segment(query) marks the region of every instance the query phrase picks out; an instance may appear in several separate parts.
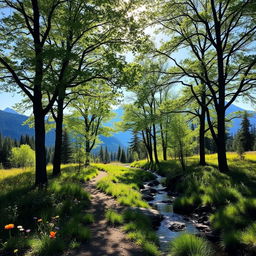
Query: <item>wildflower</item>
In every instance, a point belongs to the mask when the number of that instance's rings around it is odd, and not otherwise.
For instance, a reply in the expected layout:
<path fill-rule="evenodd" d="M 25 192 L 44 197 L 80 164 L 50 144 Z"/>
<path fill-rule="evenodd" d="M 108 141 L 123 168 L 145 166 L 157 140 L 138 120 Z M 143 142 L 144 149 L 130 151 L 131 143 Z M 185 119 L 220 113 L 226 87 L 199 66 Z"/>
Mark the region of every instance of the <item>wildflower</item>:
<path fill-rule="evenodd" d="M 20 229 L 18 230 L 22 232 L 25 230 L 22 228 Z"/>
<path fill-rule="evenodd" d="M 57 226 L 54 228 L 57 230 L 61 229 Z"/>
<path fill-rule="evenodd" d="M 41 218 L 36 221 L 38 222 L 42 222 L 43 220 Z"/>
<path fill-rule="evenodd" d="M 33 217 L 34 221 L 35 220 L 39 219 L 37 217 Z"/>
<path fill-rule="evenodd" d="M 58 232 L 51 231 L 49 237 L 52 238 L 56 238 L 56 233 Z"/>
<path fill-rule="evenodd" d="M 24 232 L 28 233 L 31 232 L 31 229 L 28 229 Z"/>
<path fill-rule="evenodd" d="M 18 229 L 22 229 L 24 228 L 20 225 L 21 226 L 17 226 Z"/>
<path fill-rule="evenodd" d="M 6 224 L 4 228 L 7 230 L 13 229 L 15 226 L 14 224 L 8 224 L 7 226 Z"/>
<path fill-rule="evenodd" d="M 15 249 L 14 251 L 15 255 L 18 251 L 18 249 Z"/>

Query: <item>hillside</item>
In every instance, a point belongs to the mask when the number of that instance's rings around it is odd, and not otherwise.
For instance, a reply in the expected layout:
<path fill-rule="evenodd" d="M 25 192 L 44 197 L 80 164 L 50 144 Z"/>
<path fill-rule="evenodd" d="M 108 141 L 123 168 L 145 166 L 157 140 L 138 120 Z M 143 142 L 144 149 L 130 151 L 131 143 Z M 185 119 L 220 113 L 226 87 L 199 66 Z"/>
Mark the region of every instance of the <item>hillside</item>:
<path fill-rule="evenodd" d="M 34 129 L 29 127 L 28 125 L 23 125 L 24 121 L 26 121 L 28 117 L 20 114 L 9 108 L 4 109 L 0 111 L 0 133 L 5 136 L 8 136 L 15 139 L 19 140 L 21 135 L 27 134 L 34 137 Z M 103 143 L 102 144 L 103 146 L 107 146 L 110 152 L 113 151 L 117 151 L 119 146 L 123 147 L 127 147 L 131 136 L 129 132 L 117 132 L 111 137 L 107 137 L 101 136 L 100 139 Z M 55 135 L 54 128 L 46 134 L 46 146 L 54 146 Z M 107 124 L 113 126 L 113 123 L 121 120 L 122 110 L 121 112 L 117 110 L 116 117 Z"/>
<path fill-rule="evenodd" d="M 23 122 L 27 120 L 28 117 L 20 114 L 9 108 L 4 109 L 0 111 L 0 131 L 4 136 L 8 136 L 19 140 L 21 135 L 26 134 L 30 135 L 34 135 L 34 130 L 27 125 L 23 125 Z M 100 136 L 100 139 L 103 143 L 100 145 L 108 147 L 109 151 L 117 151 L 119 146 L 124 147 L 128 147 L 129 143 L 131 139 L 131 132 L 117 132 L 112 135 L 114 136 L 108 137 Z M 113 127 L 115 123 L 121 121 L 123 113 L 123 108 L 119 108 L 113 111 L 117 115 L 105 125 Z M 238 130 L 240 128 L 241 118 L 236 118 L 232 121 L 232 125 L 229 130 L 231 134 L 235 134 Z M 55 137 L 54 130 L 52 130 L 46 134 L 46 146 L 53 146 Z M 239 111 L 243 111 L 245 110 L 234 105 L 231 105 L 227 112 L 227 114 L 233 113 Z M 247 111 L 254 116 L 249 118 L 251 125 L 256 125 L 256 115 L 251 111 Z M 95 150 L 99 150 L 99 147 Z"/>

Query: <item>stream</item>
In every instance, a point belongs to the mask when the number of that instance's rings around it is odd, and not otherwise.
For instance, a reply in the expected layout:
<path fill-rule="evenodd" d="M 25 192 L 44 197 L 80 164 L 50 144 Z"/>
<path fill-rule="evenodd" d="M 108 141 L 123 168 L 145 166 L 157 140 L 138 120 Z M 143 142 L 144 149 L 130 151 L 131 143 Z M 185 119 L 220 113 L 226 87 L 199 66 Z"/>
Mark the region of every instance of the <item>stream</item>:
<path fill-rule="evenodd" d="M 157 234 L 159 238 L 160 244 L 160 250 L 165 253 L 168 251 L 169 246 L 169 242 L 176 237 L 185 232 L 195 234 L 199 232 L 190 220 L 183 215 L 179 214 L 173 212 L 173 206 L 172 202 L 174 201 L 175 197 L 168 195 L 168 192 L 166 191 L 166 187 L 161 184 L 165 178 L 155 173 L 156 179 L 160 184 L 153 186 L 149 186 L 146 182 L 145 186 L 145 190 L 151 188 L 157 191 L 152 200 L 148 201 L 150 205 L 154 208 L 159 211 L 159 213 L 163 215 L 164 219 L 162 220 L 160 225 L 157 231 Z M 184 230 L 179 232 L 175 231 L 171 231 L 169 228 L 172 222 L 180 222 L 185 224 L 186 226 Z"/>

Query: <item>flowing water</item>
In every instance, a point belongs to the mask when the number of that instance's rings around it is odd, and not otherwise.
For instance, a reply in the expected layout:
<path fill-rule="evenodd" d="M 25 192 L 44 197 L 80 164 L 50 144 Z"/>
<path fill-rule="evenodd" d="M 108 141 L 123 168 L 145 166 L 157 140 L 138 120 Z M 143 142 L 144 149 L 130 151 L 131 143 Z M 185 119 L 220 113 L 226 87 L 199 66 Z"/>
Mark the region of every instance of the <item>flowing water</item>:
<path fill-rule="evenodd" d="M 160 182 L 160 184 L 155 186 L 150 186 L 150 188 L 157 190 L 157 192 L 154 197 L 154 200 L 148 202 L 163 215 L 164 219 L 163 219 L 157 232 L 159 238 L 161 251 L 166 252 L 168 251 L 169 243 L 171 240 L 179 235 L 184 232 L 188 232 L 194 234 L 198 233 L 198 231 L 195 227 L 191 221 L 190 221 L 184 216 L 173 212 L 173 206 L 170 200 L 172 201 L 175 199 L 173 196 L 169 196 L 167 192 L 166 191 L 166 187 L 161 184 L 165 178 L 161 176 L 154 173 L 156 175 L 156 179 Z M 169 228 L 170 226 L 170 222 L 172 222 L 175 221 L 185 223 L 186 227 L 184 231 L 175 232 L 170 230 Z M 146 183 L 145 185 L 145 189 L 149 188 L 149 187 Z"/>

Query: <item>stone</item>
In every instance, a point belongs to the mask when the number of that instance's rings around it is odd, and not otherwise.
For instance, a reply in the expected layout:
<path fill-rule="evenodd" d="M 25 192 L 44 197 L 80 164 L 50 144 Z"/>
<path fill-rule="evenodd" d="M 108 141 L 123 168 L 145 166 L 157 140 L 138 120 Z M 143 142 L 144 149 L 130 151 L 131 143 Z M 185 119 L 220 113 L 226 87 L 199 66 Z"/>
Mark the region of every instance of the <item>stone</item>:
<path fill-rule="evenodd" d="M 149 217 L 151 220 L 153 227 L 156 228 L 159 226 L 160 226 L 160 224 L 164 217 L 163 216 L 158 210 L 145 208 L 139 207 L 131 207 L 128 209 L 134 210 L 132 211 L 136 211 L 145 215 Z"/>
<path fill-rule="evenodd" d="M 211 230 L 209 226 L 202 224 L 197 223 L 196 225 L 195 223 L 195 226 L 199 231 L 204 232 L 211 232 Z"/>
<path fill-rule="evenodd" d="M 152 195 L 148 194 L 144 194 L 142 197 L 143 200 L 150 201 L 154 200 L 154 197 Z"/>
<path fill-rule="evenodd" d="M 150 187 L 159 185 L 161 183 L 157 180 L 152 180 L 154 181 L 150 181 L 148 184 L 149 187 L 150 185 Z"/>
<path fill-rule="evenodd" d="M 177 232 L 182 231 L 186 228 L 186 224 L 182 222 L 170 222 L 169 230 L 170 229 L 172 231 Z"/>

